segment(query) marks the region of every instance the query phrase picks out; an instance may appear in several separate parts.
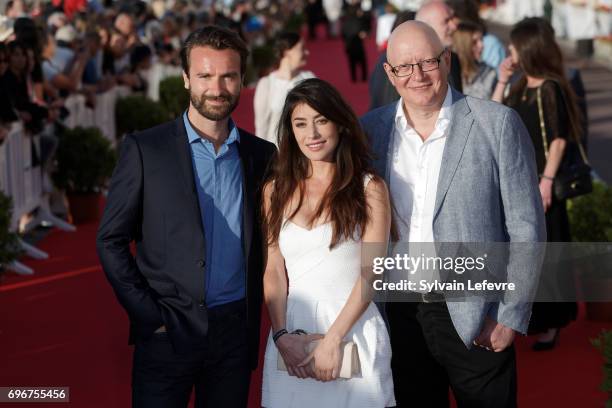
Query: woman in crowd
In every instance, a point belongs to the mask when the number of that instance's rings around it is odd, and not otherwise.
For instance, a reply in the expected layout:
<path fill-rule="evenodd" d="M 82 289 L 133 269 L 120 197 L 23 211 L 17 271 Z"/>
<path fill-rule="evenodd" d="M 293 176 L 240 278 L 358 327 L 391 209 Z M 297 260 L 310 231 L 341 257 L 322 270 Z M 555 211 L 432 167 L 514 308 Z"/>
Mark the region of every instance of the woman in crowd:
<path fill-rule="evenodd" d="M 296 84 L 305 79 L 314 77 L 313 72 L 301 70 L 306 63 L 308 53 L 299 34 L 290 32 L 280 33 L 275 42 L 275 53 L 279 63 L 278 68 L 268 75 L 261 78 L 257 85 L 254 98 L 254 106 L 256 135 L 277 145 L 276 132 L 286 95 Z"/>
<path fill-rule="evenodd" d="M 474 23 L 468 22 L 462 22 L 458 24 L 457 29 L 453 35 L 453 48 L 460 60 L 463 94 L 484 99 L 490 99 L 494 89 L 497 78 L 495 70 L 480 60 L 483 48 L 483 28 Z"/>
<path fill-rule="evenodd" d="M 7 135 L 12 123 L 18 119 L 15 110 L 10 101 L 9 98 L 4 97 L 0 99 L 0 145 Z M 0 79 L 4 74 L 8 68 L 9 58 L 8 51 L 4 43 L 0 43 Z M 7 95 L 7 91 L 4 89 L 3 82 L 0 80 L 0 95 Z"/>
<path fill-rule="evenodd" d="M 566 242 L 571 241 L 569 223 L 565 200 L 558 200 L 553 193 L 553 183 L 564 159 L 569 141 L 579 141 L 581 136 L 580 115 L 575 95 L 566 78 L 562 54 L 555 40 L 552 28 L 546 21 L 540 18 L 528 18 L 518 23 L 511 31 L 509 51 L 511 55 L 502 62 L 498 81 L 493 98 L 498 102 L 502 101 L 516 110 L 524 121 L 533 142 L 540 181 L 540 190 L 546 215 L 547 236 L 549 242 Z M 559 335 L 559 330 L 576 317 L 577 307 L 575 303 L 535 303 L 530 326 L 530 333 L 541 333 L 534 347 L 536 351 L 554 348 Z M 518 80 L 511 86 L 508 96 L 503 100 L 504 88 L 516 70 L 521 71 Z"/>
<path fill-rule="evenodd" d="M 31 83 L 30 70 L 27 53 L 27 48 L 24 44 L 17 41 L 12 41 L 7 45 L 8 57 L 8 68 L 4 73 L 0 79 L 4 91 L 11 104 L 17 112 L 19 117 L 24 123 L 25 127 L 32 135 L 40 132 L 48 118 L 49 112 L 46 107 L 40 105 L 34 102 L 29 85 Z"/>
<path fill-rule="evenodd" d="M 131 80 L 129 84 L 133 92 L 139 92 L 146 93 L 148 85 L 147 76 L 146 74 L 150 69 L 152 65 L 152 53 L 150 48 L 144 44 L 135 46 L 130 55 L 130 66 Z"/>
<path fill-rule="evenodd" d="M 476 24 L 482 28 L 483 32 L 482 45 L 483 49 L 479 59 L 497 71 L 500 64 L 506 56 L 506 48 L 499 38 L 487 30 L 487 24 L 480 16 L 480 2 L 476 0 L 447 0 L 446 2 L 453 10 L 457 23 L 469 21 Z"/>
<path fill-rule="evenodd" d="M 299 84 L 288 94 L 279 126 L 279 155 L 274 165 L 272 177 L 264 188 L 264 230 L 268 239 L 267 260 L 264 276 L 264 295 L 272 326 L 266 350 L 263 379 L 263 406 L 267 408 L 284 407 L 387 407 L 395 405 L 390 364 L 391 353 L 389 337 L 383 319 L 368 294 L 373 280 L 372 257 L 385 255 L 391 222 L 391 214 L 387 186 L 368 167 L 368 145 L 355 114 L 333 87 L 320 79 L 308 79 Z M 341 366 L 341 341 L 354 341 L 359 356 L 360 374 L 347 380 L 337 380 Z M 306 351 L 307 345 L 314 340 L 319 340 L 311 354 Z M 278 370 L 279 358 L 284 362 L 287 371 Z"/>

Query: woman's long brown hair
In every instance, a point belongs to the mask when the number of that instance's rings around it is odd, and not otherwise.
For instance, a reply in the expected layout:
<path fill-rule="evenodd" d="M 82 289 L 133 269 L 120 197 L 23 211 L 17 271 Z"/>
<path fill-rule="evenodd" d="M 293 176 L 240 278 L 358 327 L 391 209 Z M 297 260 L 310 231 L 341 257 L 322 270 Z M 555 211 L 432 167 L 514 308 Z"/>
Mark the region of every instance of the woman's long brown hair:
<path fill-rule="evenodd" d="M 457 27 L 457 29 L 453 35 L 453 47 L 459 58 L 461 69 L 461 73 L 463 81 L 467 82 L 471 81 L 474 76 L 478 71 L 479 67 L 478 63 L 473 54 L 473 40 L 472 38 L 475 33 L 483 33 L 483 29 L 475 23 L 467 22 L 460 22 Z"/>
<path fill-rule="evenodd" d="M 560 86 L 565 100 L 558 103 L 565 103 L 572 134 L 567 136 L 579 142 L 582 134 L 581 121 L 581 115 L 577 103 L 577 98 L 566 77 L 562 53 L 555 39 L 554 30 L 546 20 L 534 17 L 524 19 L 515 25 L 510 34 L 510 41 L 517 51 L 520 64 L 523 74 L 519 80 L 511 87 L 508 99 L 523 91 L 527 84 L 527 75 L 537 78 L 554 81 Z"/>
<path fill-rule="evenodd" d="M 355 238 L 354 234 L 365 229 L 368 219 L 368 208 L 365 195 L 364 178 L 367 173 L 373 174 L 369 166 L 370 154 L 366 137 L 359 124 L 357 116 L 335 88 L 325 81 L 313 78 L 301 82 L 288 93 L 278 126 L 279 151 L 272 166 L 271 179 L 271 204 L 264 220 L 264 231 L 268 244 L 277 244 L 282 224 L 296 215 L 303 204 L 305 181 L 311 174 L 310 161 L 301 151 L 295 137 L 290 118 L 297 105 L 306 104 L 336 125 L 339 138 L 334 154 L 335 170 L 331 183 L 308 224 L 309 229 L 323 216 L 332 224 L 333 231 L 330 248 L 334 247 L 342 240 Z M 300 193 L 297 207 L 289 214 L 285 214 L 295 192 Z"/>

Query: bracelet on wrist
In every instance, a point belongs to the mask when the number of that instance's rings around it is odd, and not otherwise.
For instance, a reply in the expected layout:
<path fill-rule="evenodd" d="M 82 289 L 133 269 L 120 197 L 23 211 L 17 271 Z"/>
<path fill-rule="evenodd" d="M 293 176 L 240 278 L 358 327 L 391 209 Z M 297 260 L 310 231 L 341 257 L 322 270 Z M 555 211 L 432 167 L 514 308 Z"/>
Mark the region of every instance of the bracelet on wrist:
<path fill-rule="evenodd" d="M 554 181 L 554 177 L 550 177 L 546 175 L 542 174 L 541 173 L 540 177 L 547 180 Z"/>
<path fill-rule="evenodd" d="M 275 344 L 279 338 L 286 334 L 288 334 L 288 331 L 284 328 L 279 330 L 273 334 L 273 340 Z"/>

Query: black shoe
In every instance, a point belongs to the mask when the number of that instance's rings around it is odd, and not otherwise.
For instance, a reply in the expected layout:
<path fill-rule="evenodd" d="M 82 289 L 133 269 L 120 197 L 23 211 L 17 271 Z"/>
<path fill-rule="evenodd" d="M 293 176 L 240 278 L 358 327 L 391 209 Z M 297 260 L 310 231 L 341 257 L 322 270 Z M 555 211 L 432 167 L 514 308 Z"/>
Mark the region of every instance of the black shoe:
<path fill-rule="evenodd" d="M 537 342 L 533 344 L 532 349 L 534 351 L 548 351 L 554 349 L 557 344 L 559 340 L 560 333 L 560 329 L 557 329 L 555 334 L 552 340 L 546 342 L 538 341 Z"/>

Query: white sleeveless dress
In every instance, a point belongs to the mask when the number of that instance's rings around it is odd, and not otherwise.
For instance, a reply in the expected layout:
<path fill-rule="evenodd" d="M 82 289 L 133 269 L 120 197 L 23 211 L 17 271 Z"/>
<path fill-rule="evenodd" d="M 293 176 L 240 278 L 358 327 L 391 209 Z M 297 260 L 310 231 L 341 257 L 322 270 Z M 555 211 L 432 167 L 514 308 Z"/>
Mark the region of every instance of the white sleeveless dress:
<path fill-rule="evenodd" d="M 322 224 L 308 230 L 288 220 L 280 231 L 279 248 L 285 260 L 289 284 L 286 321 L 287 330 L 303 329 L 310 333 L 326 333 L 344 306 L 360 274 L 361 242 L 352 240 L 341 242 L 333 250 L 329 250 L 332 234 L 331 223 Z M 395 406 L 391 368 L 391 354 L 390 341 L 385 324 L 376 306 L 372 302 L 343 340 L 353 340 L 357 345 L 361 367 L 361 377 L 324 382 L 320 382 L 310 378 L 300 379 L 277 369 L 278 352 L 270 332 L 265 355 L 263 378 L 262 406 L 266 408 L 343 408 L 379 408 Z M 365 184 L 372 178 L 367 177 Z"/>

